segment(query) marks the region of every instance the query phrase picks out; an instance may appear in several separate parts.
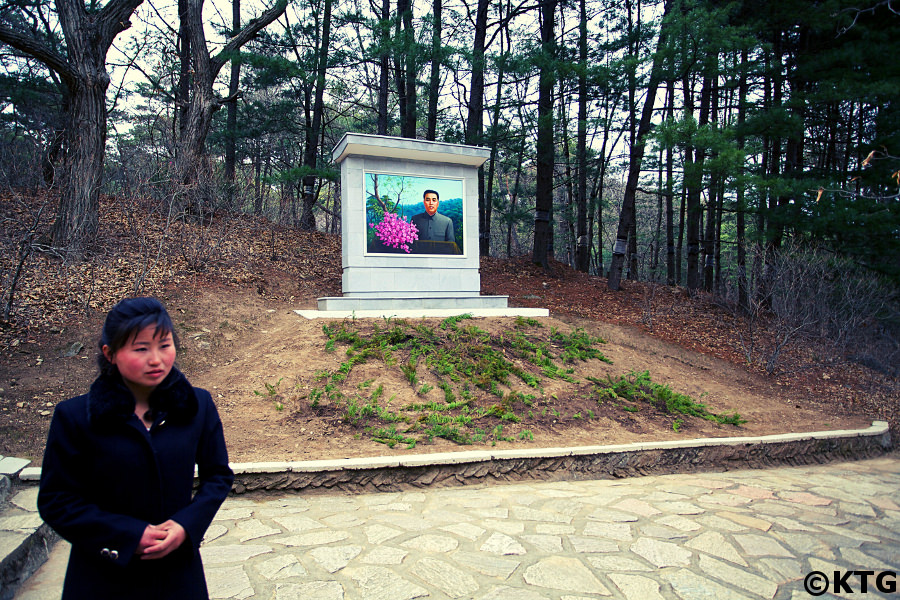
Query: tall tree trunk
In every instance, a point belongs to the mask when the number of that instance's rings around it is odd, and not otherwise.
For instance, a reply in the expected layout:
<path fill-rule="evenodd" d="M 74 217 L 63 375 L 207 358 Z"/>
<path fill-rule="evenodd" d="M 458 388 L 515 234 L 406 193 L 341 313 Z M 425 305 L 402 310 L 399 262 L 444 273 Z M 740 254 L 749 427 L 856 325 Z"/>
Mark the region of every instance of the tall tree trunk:
<path fill-rule="evenodd" d="M 575 267 L 579 272 L 588 272 L 590 264 L 590 241 L 587 230 L 588 210 L 587 185 L 587 134 L 588 100 L 587 72 L 588 66 L 587 20 L 586 0 L 579 0 L 580 21 L 579 26 L 579 65 L 580 69 L 578 75 L 578 125 L 576 147 L 577 175 L 576 208 L 576 244 Z"/>
<path fill-rule="evenodd" d="M 674 163 L 673 149 L 671 145 L 666 148 L 666 182 L 665 186 L 666 208 L 666 246 L 667 250 L 666 261 L 667 285 L 672 286 L 676 285 L 674 229 L 674 209 L 673 205 L 674 185 L 673 177 Z M 667 86 L 667 118 L 671 121 L 674 117 L 674 80 L 670 79 Z"/>
<path fill-rule="evenodd" d="M 240 81 L 240 60 L 236 57 L 232 57 L 229 87 L 229 102 L 227 106 L 225 149 L 225 163 L 224 167 L 226 180 L 233 185 L 235 180 L 236 158 L 237 118 L 237 97 Z M 232 0 L 233 15 L 232 36 L 236 35 L 240 30 L 240 0 Z"/>
<path fill-rule="evenodd" d="M 70 112 L 66 131 L 65 156 L 62 169 L 60 200 L 54 223 L 51 229 L 51 237 L 55 246 L 80 251 L 82 247 L 93 242 L 99 229 L 99 191 L 102 183 L 107 127 L 106 92 L 110 80 L 103 64 L 104 57 L 96 56 L 100 63 L 92 61 L 97 68 L 96 75 L 81 72 L 78 84 L 71 96 Z"/>
<path fill-rule="evenodd" d="M 714 173 L 710 178 L 710 182 L 707 196 L 708 200 L 706 231 L 704 238 L 704 289 L 708 292 L 713 292 L 716 266 L 715 259 L 717 242 L 716 229 L 718 218 L 718 205 L 720 176 Z M 710 92 L 710 111 L 711 117 L 709 121 L 715 126 L 718 121 L 719 94 L 720 90 L 717 84 L 718 74 L 718 57 L 710 57 L 709 61 L 712 72 L 709 76 Z"/>
<path fill-rule="evenodd" d="M 694 151 L 694 156 L 689 165 L 685 164 L 685 185 L 687 189 L 687 241 L 688 245 L 687 264 L 687 289 L 692 292 L 700 289 L 700 254 L 702 207 L 701 203 L 703 176 L 703 168 L 705 160 L 705 149 L 697 147 Z M 705 74 L 702 86 L 700 112 L 698 124 L 701 128 L 709 122 L 709 110 L 711 94 L 712 82 L 709 76 Z"/>
<path fill-rule="evenodd" d="M 703 242 L 703 253 L 704 257 L 703 274 L 703 289 L 708 292 L 713 292 L 715 261 L 715 239 L 718 175 L 711 176 L 708 192 L 708 196 L 706 225 Z"/>
<path fill-rule="evenodd" d="M 658 281 L 660 278 L 658 273 L 659 265 L 660 248 L 662 244 L 662 238 L 663 234 L 662 227 L 664 208 L 663 176 L 664 152 L 660 147 L 658 158 L 657 179 L 657 217 L 652 246 L 652 255 L 650 271 L 654 281 Z"/>
<path fill-rule="evenodd" d="M 404 72 L 406 59 L 402 41 L 402 19 L 400 15 L 403 10 L 409 5 L 409 0 L 397 0 L 397 9 L 398 13 L 394 22 L 393 43 L 394 83 L 397 93 L 397 101 L 399 113 L 400 137 L 410 137 L 407 131 L 407 121 L 406 117 L 407 107 L 407 101 Z"/>
<path fill-rule="evenodd" d="M 608 289 L 615 291 L 619 289 L 628 244 L 629 234 L 635 225 L 635 200 L 641 169 L 645 146 L 645 139 L 651 128 L 653 111 L 656 98 L 656 92 L 662 76 L 663 66 L 663 54 L 668 34 L 668 16 L 674 0 L 666 0 L 656 51 L 647 88 L 647 93 L 635 141 L 630 150 L 629 170 L 617 232 L 608 282 Z"/>
<path fill-rule="evenodd" d="M 254 215 L 261 215 L 263 211 L 262 179 L 261 175 L 262 165 L 262 159 L 260 147 L 261 146 L 257 145 L 254 158 L 254 170 L 255 174 L 254 181 Z"/>
<path fill-rule="evenodd" d="M 192 84 L 192 70 L 191 66 L 192 54 L 192 35 L 190 29 L 189 0 L 178 0 L 179 29 L 178 38 L 179 74 L 178 86 L 176 92 L 176 108 L 175 106 L 177 129 L 174 136 L 176 141 L 181 137 L 186 123 L 190 100 Z"/>
<path fill-rule="evenodd" d="M 397 20 L 395 28 L 395 37 L 399 42 L 395 56 L 395 75 L 400 113 L 401 136 L 412 139 L 416 138 L 417 115 L 416 110 L 416 88 L 415 84 L 417 71 L 415 40 L 415 33 L 413 29 L 413 6 L 410 0 L 397 0 Z"/>
<path fill-rule="evenodd" d="M 675 263 L 676 269 L 676 282 L 679 286 L 684 279 L 683 274 L 683 245 L 686 232 L 686 190 L 683 185 L 680 193 L 679 214 L 679 228 L 677 240 Z M 688 161 L 687 156 L 691 153 L 685 150 L 684 155 L 684 164 L 686 165 Z"/>
<path fill-rule="evenodd" d="M 629 267 L 627 275 L 628 280 L 636 280 L 640 279 L 637 241 L 637 226 L 636 220 L 631 223 L 628 239 L 628 249 Z"/>
<path fill-rule="evenodd" d="M 573 217 L 573 209 L 575 202 L 575 196 L 574 181 L 571 164 L 569 129 L 567 125 L 561 125 L 561 146 L 563 154 L 565 197 L 565 203 L 558 229 L 562 235 L 565 244 L 566 264 L 574 268 L 576 238 Z M 559 123 L 568 124 L 566 109 L 568 99 L 561 94 L 559 105 Z M 562 23 L 566 21 L 561 8 L 560 18 Z"/>
<path fill-rule="evenodd" d="M 324 0 L 321 40 L 317 49 L 315 90 L 311 125 L 306 132 L 304 166 L 308 174 L 304 177 L 303 186 L 303 204 L 300 222 L 301 230 L 312 231 L 316 230 L 316 224 L 314 210 L 316 199 L 315 187 L 317 178 L 314 172 L 317 167 L 319 141 L 324 109 L 324 92 L 330 44 L 330 32 L 332 0 Z"/>
<path fill-rule="evenodd" d="M 738 304 L 744 311 L 749 309 L 748 283 L 746 268 L 746 263 L 745 186 L 743 177 L 739 177 L 737 184 L 736 199 L 736 234 L 738 278 Z M 743 50 L 741 54 L 741 64 L 738 107 L 738 129 L 740 133 L 737 140 L 738 150 L 743 150 L 745 146 L 745 141 L 743 133 L 743 127 L 746 120 L 746 103 L 749 90 L 747 69 L 748 59 L 748 50 Z"/>
<path fill-rule="evenodd" d="M 478 0 L 476 9 L 471 68 L 471 79 L 465 135 L 465 144 L 479 146 L 483 146 L 484 81 L 485 61 L 484 57 L 487 29 L 489 0 Z M 489 252 L 489 235 L 487 217 L 487 200 L 485 196 L 483 166 L 479 171 L 478 205 L 479 221 L 479 255 L 486 256 Z"/>
<path fill-rule="evenodd" d="M 426 140 L 436 141 L 437 115 L 440 81 L 440 70 L 442 59 L 442 42 L 441 38 L 442 28 L 442 0 L 433 0 L 432 50 L 431 63 L 431 70 L 428 95 L 428 106 Z"/>
<path fill-rule="evenodd" d="M 548 269 L 549 265 L 551 238 L 551 215 L 553 200 L 553 174 L 555 157 L 554 140 L 553 90 L 556 77 L 555 61 L 556 57 L 554 26 L 556 4 L 557 0 L 546 0 L 541 5 L 541 62 L 539 75 L 538 96 L 535 207 L 535 217 L 532 261 Z"/>
<path fill-rule="evenodd" d="M 405 84 L 407 101 L 406 108 L 406 123 L 407 137 L 414 139 L 417 137 L 417 87 L 418 61 L 416 42 L 416 33 L 413 27 L 413 3 L 409 1 L 407 10 L 401 13 L 404 31 L 404 45 L 406 52 Z"/>
<path fill-rule="evenodd" d="M 596 256 L 597 274 L 603 276 L 604 271 L 603 240 L 603 221 L 602 178 L 604 171 L 603 167 L 599 166 L 596 170 L 593 183 L 591 187 L 591 198 L 592 204 L 596 201 L 597 213 L 596 211 L 597 234 L 597 249 Z M 591 232 L 590 239 L 593 240 L 593 232 Z M 604 155 L 601 152 L 601 160 Z M 593 218 L 590 223 L 593 224 Z"/>
<path fill-rule="evenodd" d="M 388 135 L 388 108 L 390 73 L 390 49 L 389 45 L 390 31 L 390 0 L 382 0 L 379 28 L 379 81 L 377 107 L 377 135 Z"/>
<path fill-rule="evenodd" d="M 496 133 L 498 129 L 501 115 L 505 70 L 504 66 L 505 62 L 501 59 L 498 66 L 497 88 L 492 120 L 493 124 L 493 132 L 490 142 L 491 151 L 486 180 L 485 196 L 483 216 L 482 231 L 479 235 L 480 243 L 480 256 L 490 256 L 491 231 L 492 225 L 493 195 L 495 168 L 498 150 L 498 142 Z M 502 31 L 499 40 L 501 58 L 504 52 Z M 502 3 L 500 7 L 502 21 Z M 506 33 L 508 41 L 508 27 Z"/>

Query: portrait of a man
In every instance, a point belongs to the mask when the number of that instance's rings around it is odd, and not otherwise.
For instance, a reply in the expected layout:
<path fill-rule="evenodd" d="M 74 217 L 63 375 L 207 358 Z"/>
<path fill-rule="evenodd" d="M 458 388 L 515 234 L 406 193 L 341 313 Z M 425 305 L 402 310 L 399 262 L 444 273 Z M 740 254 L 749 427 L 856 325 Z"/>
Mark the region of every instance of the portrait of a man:
<path fill-rule="evenodd" d="M 454 226 L 452 220 L 448 217 L 438 213 L 440 200 L 438 191 L 428 189 L 424 191 L 423 198 L 424 212 L 414 215 L 411 220 L 418 230 L 418 239 L 424 241 L 455 242 Z"/>
<path fill-rule="evenodd" d="M 450 255 L 463 256 L 463 242 L 464 204 L 462 179 L 401 175 L 366 172 L 365 176 L 367 243 L 367 252 L 377 254 L 434 255 Z"/>

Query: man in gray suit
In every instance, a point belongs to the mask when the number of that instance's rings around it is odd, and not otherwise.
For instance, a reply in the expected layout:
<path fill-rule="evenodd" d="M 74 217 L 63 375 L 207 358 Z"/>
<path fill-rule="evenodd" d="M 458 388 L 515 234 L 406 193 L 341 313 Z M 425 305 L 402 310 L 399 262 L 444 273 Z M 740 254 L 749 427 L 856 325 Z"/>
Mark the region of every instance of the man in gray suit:
<path fill-rule="evenodd" d="M 440 202 L 438 192 L 433 190 L 426 190 L 423 195 L 423 201 L 425 212 L 414 215 L 410 220 L 418 228 L 418 240 L 425 241 L 456 242 L 453 221 L 449 217 L 436 213 Z"/>

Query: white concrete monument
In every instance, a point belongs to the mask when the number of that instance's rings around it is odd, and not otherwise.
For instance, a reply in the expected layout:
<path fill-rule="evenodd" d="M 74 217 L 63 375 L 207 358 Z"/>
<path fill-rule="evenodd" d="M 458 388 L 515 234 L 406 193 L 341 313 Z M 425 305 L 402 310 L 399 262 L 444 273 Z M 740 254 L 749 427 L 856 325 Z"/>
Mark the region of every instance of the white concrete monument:
<path fill-rule="evenodd" d="M 347 132 L 333 151 L 332 158 L 341 168 L 343 296 L 318 298 L 318 311 L 296 311 L 306 317 L 371 316 L 445 316 L 467 313 L 477 316 L 510 315 L 547 316 L 547 309 L 510 309 L 505 296 L 480 296 L 477 171 L 491 154 L 487 148 Z"/>

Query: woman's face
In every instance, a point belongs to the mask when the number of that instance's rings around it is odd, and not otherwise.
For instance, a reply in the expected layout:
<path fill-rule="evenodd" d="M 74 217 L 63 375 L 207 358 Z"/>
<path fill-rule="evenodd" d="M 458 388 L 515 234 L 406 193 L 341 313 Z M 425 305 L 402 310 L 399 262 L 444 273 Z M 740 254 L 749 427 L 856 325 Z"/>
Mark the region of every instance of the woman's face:
<path fill-rule="evenodd" d="M 110 352 L 109 346 L 103 346 L 102 350 L 107 359 L 116 366 L 125 381 L 133 391 L 141 391 L 148 393 L 164 380 L 171 370 L 175 360 L 176 350 L 171 333 L 161 333 L 156 336 L 156 325 L 150 325 L 141 330 L 114 353 Z"/>

